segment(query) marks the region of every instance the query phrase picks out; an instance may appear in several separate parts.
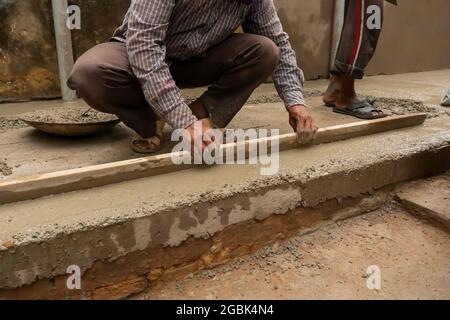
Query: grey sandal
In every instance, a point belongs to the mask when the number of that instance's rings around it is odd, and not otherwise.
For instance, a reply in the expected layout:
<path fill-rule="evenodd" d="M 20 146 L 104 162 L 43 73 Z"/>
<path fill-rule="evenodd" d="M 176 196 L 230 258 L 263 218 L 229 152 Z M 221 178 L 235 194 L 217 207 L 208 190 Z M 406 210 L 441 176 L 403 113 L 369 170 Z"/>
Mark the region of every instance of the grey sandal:
<path fill-rule="evenodd" d="M 378 119 L 383 118 L 387 116 L 382 110 L 375 108 L 373 104 L 366 100 L 360 100 L 362 101 L 355 102 L 349 105 L 344 108 L 339 108 L 335 106 L 333 108 L 333 112 L 338 113 L 349 115 L 357 118 L 369 120 Z"/>
<path fill-rule="evenodd" d="M 371 99 L 365 98 L 359 101 L 360 102 L 366 102 L 373 106 L 374 106 L 374 105 L 376 101 L 375 99 Z M 335 108 L 336 106 L 335 102 L 324 102 L 325 106 L 332 108 Z"/>

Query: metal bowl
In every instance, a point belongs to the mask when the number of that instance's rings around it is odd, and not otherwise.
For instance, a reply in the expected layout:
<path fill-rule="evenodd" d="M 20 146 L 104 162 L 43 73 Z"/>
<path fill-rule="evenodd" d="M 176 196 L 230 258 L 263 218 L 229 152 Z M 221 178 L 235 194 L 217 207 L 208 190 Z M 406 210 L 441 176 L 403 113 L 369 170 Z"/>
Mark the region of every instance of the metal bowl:
<path fill-rule="evenodd" d="M 20 120 L 40 131 L 53 135 L 63 136 L 68 137 L 87 136 L 97 134 L 111 129 L 121 122 L 119 119 L 112 120 L 100 122 L 86 123 L 52 123 L 36 121 L 29 120 L 20 118 Z"/>

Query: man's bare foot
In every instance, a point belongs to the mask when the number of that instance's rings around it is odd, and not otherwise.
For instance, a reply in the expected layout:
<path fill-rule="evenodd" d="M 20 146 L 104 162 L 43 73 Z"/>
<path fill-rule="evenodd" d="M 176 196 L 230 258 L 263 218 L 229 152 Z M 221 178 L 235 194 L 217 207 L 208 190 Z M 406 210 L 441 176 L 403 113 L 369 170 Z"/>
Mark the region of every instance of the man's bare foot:
<path fill-rule="evenodd" d="M 359 98 L 355 89 L 355 80 L 354 78 L 342 75 L 332 75 L 329 86 L 323 97 L 324 105 L 334 108 L 334 112 L 348 115 L 363 119 L 375 119 L 382 118 L 386 116 L 383 111 L 378 109 L 374 106 L 373 102 L 366 99 Z"/>
<path fill-rule="evenodd" d="M 327 106 L 340 108 L 344 108 L 352 103 L 356 103 L 360 101 L 356 93 L 355 88 L 355 79 L 347 76 L 341 75 L 332 75 L 329 85 L 323 97 L 323 101 Z"/>
<path fill-rule="evenodd" d="M 362 101 L 353 90 L 353 92 L 348 92 L 340 91 L 335 100 L 334 103 L 333 107 L 344 109 L 348 106 Z"/>
<path fill-rule="evenodd" d="M 323 96 L 323 101 L 325 105 L 329 106 L 333 105 L 338 98 L 338 96 L 341 90 L 341 87 L 340 83 L 335 75 L 331 75 L 330 82 L 328 87 L 326 91 Z"/>

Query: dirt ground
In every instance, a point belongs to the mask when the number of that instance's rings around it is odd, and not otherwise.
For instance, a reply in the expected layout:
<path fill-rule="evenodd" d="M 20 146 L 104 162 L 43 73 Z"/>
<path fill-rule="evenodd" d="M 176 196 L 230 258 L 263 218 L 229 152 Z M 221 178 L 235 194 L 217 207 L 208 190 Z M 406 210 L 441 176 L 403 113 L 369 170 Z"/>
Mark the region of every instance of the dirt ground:
<path fill-rule="evenodd" d="M 310 235 L 292 238 L 285 242 L 272 244 L 251 255 L 235 261 L 218 269 L 192 274 L 182 280 L 170 283 L 165 283 L 133 298 L 141 300 L 152 299 L 450 299 L 450 234 L 409 214 L 395 202 L 387 207 L 369 214 L 330 226 Z M 367 284 L 369 277 L 367 271 L 368 266 L 377 266 L 381 272 L 381 290 L 369 290 Z"/>

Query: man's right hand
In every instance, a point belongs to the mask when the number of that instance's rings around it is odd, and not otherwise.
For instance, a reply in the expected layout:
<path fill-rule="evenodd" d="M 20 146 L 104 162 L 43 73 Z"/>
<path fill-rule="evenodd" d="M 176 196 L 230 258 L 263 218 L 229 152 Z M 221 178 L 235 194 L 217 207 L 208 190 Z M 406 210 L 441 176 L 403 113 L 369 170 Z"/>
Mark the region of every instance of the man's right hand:
<path fill-rule="evenodd" d="M 198 120 L 191 125 L 185 129 L 186 132 L 190 138 L 191 144 L 191 154 L 200 153 L 198 154 L 203 155 L 204 148 L 210 144 L 214 142 L 210 140 L 205 140 L 205 132 L 211 129 L 213 129 L 211 119 L 201 119 L 203 120 Z M 195 128 L 201 128 L 201 130 L 197 129 L 197 133 Z"/>
<path fill-rule="evenodd" d="M 308 144 L 312 142 L 316 136 L 318 128 L 314 119 L 306 107 L 302 105 L 291 106 L 288 110 L 289 114 L 289 122 L 292 127 L 297 134 L 297 140 L 299 144 Z"/>

